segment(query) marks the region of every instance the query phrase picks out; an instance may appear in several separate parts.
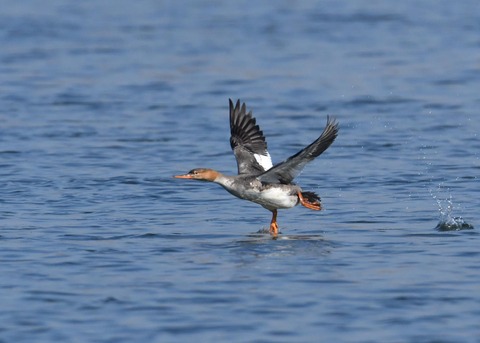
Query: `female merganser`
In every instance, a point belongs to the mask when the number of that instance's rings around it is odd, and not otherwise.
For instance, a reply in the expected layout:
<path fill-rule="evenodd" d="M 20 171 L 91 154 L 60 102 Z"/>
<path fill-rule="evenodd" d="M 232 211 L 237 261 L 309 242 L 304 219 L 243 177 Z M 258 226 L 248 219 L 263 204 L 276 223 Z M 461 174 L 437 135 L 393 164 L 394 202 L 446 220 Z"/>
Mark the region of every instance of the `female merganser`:
<path fill-rule="evenodd" d="M 237 161 L 238 171 L 238 176 L 226 176 L 215 170 L 203 168 L 194 169 L 186 174 L 173 176 L 177 178 L 214 182 L 219 184 L 236 197 L 257 203 L 272 212 L 272 218 L 269 231 L 272 236 L 278 236 L 277 209 L 291 208 L 299 204 L 313 210 L 321 210 L 320 197 L 313 192 L 305 192 L 291 181 L 299 174 L 307 163 L 311 161 L 327 149 L 333 142 L 337 136 L 338 130 L 338 124 L 327 116 L 327 124 L 319 138 L 309 145 L 284 161 L 273 166 L 264 136 L 251 112 L 247 113 L 245 102 L 240 107 L 240 99 L 233 107 L 233 102 L 229 98 L 230 114 L 230 127 L 231 131 L 230 144 Z"/>

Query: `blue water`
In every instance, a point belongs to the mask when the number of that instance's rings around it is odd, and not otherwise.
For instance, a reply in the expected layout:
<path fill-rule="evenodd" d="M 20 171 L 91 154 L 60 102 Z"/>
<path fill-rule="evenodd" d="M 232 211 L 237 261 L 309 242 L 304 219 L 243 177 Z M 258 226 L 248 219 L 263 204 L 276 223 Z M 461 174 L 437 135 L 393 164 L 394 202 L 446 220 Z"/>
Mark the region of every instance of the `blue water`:
<path fill-rule="evenodd" d="M 478 1 L 301 1 L 252 2 L 190 1 L 25 1 L 2 4 L 0 25 L 0 342 L 480 342 L 479 192 L 480 158 L 480 6 Z M 228 141 L 228 98 L 241 98 L 253 110 L 267 138 L 273 161 L 281 161 L 315 139 L 323 129 L 328 114 L 336 117 L 342 127 L 337 141 L 296 180 L 305 189 L 320 193 L 325 210 L 319 213 L 299 207 L 279 212 L 280 238 L 275 241 L 261 231 L 269 226 L 270 213 L 259 206 L 234 198 L 216 185 L 175 180 L 171 176 L 198 167 L 210 167 L 232 175 L 237 169 Z"/>

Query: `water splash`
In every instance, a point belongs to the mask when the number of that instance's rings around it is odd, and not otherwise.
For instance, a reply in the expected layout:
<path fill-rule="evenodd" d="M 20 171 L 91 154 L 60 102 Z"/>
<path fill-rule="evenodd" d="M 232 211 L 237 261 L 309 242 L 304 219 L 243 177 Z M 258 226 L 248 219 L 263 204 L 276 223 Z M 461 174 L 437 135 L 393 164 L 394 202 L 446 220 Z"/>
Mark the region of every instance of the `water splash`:
<path fill-rule="evenodd" d="M 435 150 L 435 146 L 424 145 L 421 149 L 422 153 L 420 157 L 422 159 L 424 166 L 423 174 L 428 177 L 428 181 L 426 185 L 428 188 L 431 195 L 437 203 L 440 214 L 439 222 L 435 228 L 438 231 L 454 231 L 474 229 L 473 225 L 469 224 L 460 216 L 454 216 L 452 213 L 460 210 L 459 206 L 454 206 L 453 199 L 450 190 L 444 186 L 443 182 L 438 179 L 435 180 L 433 176 L 435 169 L 433 162 L 430 160 L 439 153 Z M 435 191 L 427 185 L 440 181 Z M 448 197 L 443 198 L 439 195 L 445 192 L 445 189 L 448 193 Z"/>
<path fill-rule="evenodd" d="M 466 222 L 462 217 L 453 215 L 454 207 L 453 199 L 451 194 L 445 199 L 441 199 L 435 194 L 430 190 L 432 197 L 436 200 L 440 214 L 439 222 L 435 228 L 438 231 L 454 231 L 474 229 L 473 225 Z M 439 185 L 439 189 L 441 189 L 443 185 Z"/>

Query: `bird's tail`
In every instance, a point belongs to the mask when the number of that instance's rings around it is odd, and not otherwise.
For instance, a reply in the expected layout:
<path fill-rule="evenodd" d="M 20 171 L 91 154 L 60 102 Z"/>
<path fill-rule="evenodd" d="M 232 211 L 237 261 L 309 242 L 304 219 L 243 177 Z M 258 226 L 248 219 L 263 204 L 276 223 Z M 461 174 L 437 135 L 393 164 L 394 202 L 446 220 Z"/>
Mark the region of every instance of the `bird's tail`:
<path fill-rule="evenodd" d="M 320 210 L 322 209 L 320 197 L 315 193 L 313 192 L 301 192 L 301 197 L 299 197 L 300 203 L 304 206 L 310 209 L 315 210 Z"/>

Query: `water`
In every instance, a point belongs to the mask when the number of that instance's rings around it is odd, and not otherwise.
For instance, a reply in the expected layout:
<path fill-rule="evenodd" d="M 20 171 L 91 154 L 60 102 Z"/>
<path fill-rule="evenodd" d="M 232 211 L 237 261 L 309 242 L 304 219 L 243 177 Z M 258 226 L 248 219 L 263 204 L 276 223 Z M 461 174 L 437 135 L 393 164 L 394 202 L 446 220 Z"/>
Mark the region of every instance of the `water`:
<path fill-rule="evenodd" d="M 157 2 L 98 1 L 68 2 L 50 0 L 3 4 L 0 16 L 1 65 L 0 98 L 0 342 L 313 342 L 480 342 L 479 204 L 480 140 L 479 103 L 480 9 L 477 1 L 325 2 Z M 337 142 L 296 180 L 305 189 L 320 193 L 325 210 L 319 213 L 302 208 L 279 212 L 280 238 L 275 240 L 260 232 L 269 226 L 270 213 L 259 206 L 235 199 L 216 185 L 175 180 L 171 176 L 198 167 L 211 167 L 228 174 L 237 170 L 228 142 L 228 98 L 245 100 L 265 132 L 274 162 L 290 156 L 319 135 L 329 114 L 335 116 L 342 126 Z"/>

